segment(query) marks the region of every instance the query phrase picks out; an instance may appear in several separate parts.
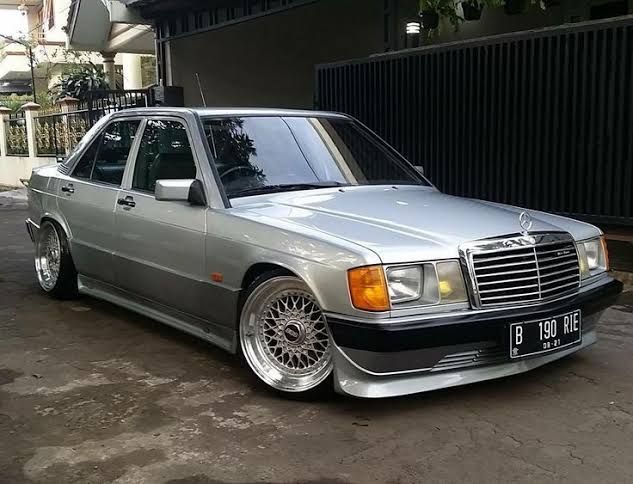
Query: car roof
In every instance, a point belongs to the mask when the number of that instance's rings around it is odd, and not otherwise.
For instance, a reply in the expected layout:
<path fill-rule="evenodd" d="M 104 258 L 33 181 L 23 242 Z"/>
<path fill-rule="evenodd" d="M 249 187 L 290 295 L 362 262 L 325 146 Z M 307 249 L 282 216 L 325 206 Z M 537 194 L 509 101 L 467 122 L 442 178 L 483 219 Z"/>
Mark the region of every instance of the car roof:
<path fill-rule="evenodd" d="M 261 108 L 217 107 L 212 108 L 198 107 L 148 107 L 144 108 L 134 108 L 126 109 L 113 113 L 112 117 L 135 115 L 155 115 L 185 113 L 195 113 L 201 117 L 216 116 L 287 116 L 310 117 L 331 117 L 346 118 L 347 116 L 341 113 L 323 111 L 290 109 L 266 108 Z"/>

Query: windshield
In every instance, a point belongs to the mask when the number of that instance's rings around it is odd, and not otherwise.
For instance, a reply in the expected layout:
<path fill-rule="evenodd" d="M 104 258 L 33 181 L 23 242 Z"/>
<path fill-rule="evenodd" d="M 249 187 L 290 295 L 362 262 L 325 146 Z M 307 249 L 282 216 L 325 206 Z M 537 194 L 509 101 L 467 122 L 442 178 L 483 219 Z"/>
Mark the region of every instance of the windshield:
<path fill-rule="evenodd" d="M 396 155 L 378 138 L 352 120 L 332 117 L 250 117 L 231 117 L 203 118 L 205 133 L 222 183 L 229 198 L 267 193 L 338 186 L 398 184 L 417 185 L 429 185 L 414 169 Z"/>

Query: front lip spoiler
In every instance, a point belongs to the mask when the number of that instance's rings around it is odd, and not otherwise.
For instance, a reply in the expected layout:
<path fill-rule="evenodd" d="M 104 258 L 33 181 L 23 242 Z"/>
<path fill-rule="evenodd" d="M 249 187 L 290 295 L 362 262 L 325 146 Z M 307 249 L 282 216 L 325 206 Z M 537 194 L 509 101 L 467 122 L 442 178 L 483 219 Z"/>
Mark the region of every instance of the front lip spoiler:
<path fill-rule="evenodd" d="M 353 365 L 336 345 L 333 345 L 334 371 L 334 380 L 335 390 L 339 393 L 362 398 L 382 398 L 407 395 L 485 381 L 523 373 L 565 357 L 595 343 L 597 339 L 597 332 L 593 330 L 584 335 L 582 344 L 562 351 L 548 354 L 538 358 L 525 359 L 520 361 L 460 370 L 434 373 L 407 374 L 398 376 L 378 377 L 365 373 Z"/>

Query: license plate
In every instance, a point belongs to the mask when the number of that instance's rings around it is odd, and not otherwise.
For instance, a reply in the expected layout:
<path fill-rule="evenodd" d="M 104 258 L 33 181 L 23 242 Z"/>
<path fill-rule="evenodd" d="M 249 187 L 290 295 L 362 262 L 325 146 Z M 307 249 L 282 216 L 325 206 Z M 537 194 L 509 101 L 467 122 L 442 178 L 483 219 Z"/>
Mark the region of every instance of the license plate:
<path fill-rule="evenodd" d="M 566 347 L 579 344 L 582 340 L 581 313 L 579 310 L 545 319 L 510 324 L 510 357 L 514 359 L 556 351 Z"/>

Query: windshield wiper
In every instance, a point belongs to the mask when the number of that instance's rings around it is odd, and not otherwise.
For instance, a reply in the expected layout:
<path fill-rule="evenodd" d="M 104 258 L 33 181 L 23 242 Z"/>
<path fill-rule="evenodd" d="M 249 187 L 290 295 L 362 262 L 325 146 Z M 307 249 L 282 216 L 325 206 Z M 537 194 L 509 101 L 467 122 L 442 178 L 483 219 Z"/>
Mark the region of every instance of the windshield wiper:
<path fill-rule="evenodd" d="M 241 197 L 248 196 L 271 193 L 276 193 L 288 191 L 307 190 L 323 188 L 329 188 L 345 186 L 349 186 L 349 184 L 333 181 L 318 181 L 320 182 L 285 184 L 280 184 L 257 187 L 250 188 L 228 193 L 229 198 Z"/>

